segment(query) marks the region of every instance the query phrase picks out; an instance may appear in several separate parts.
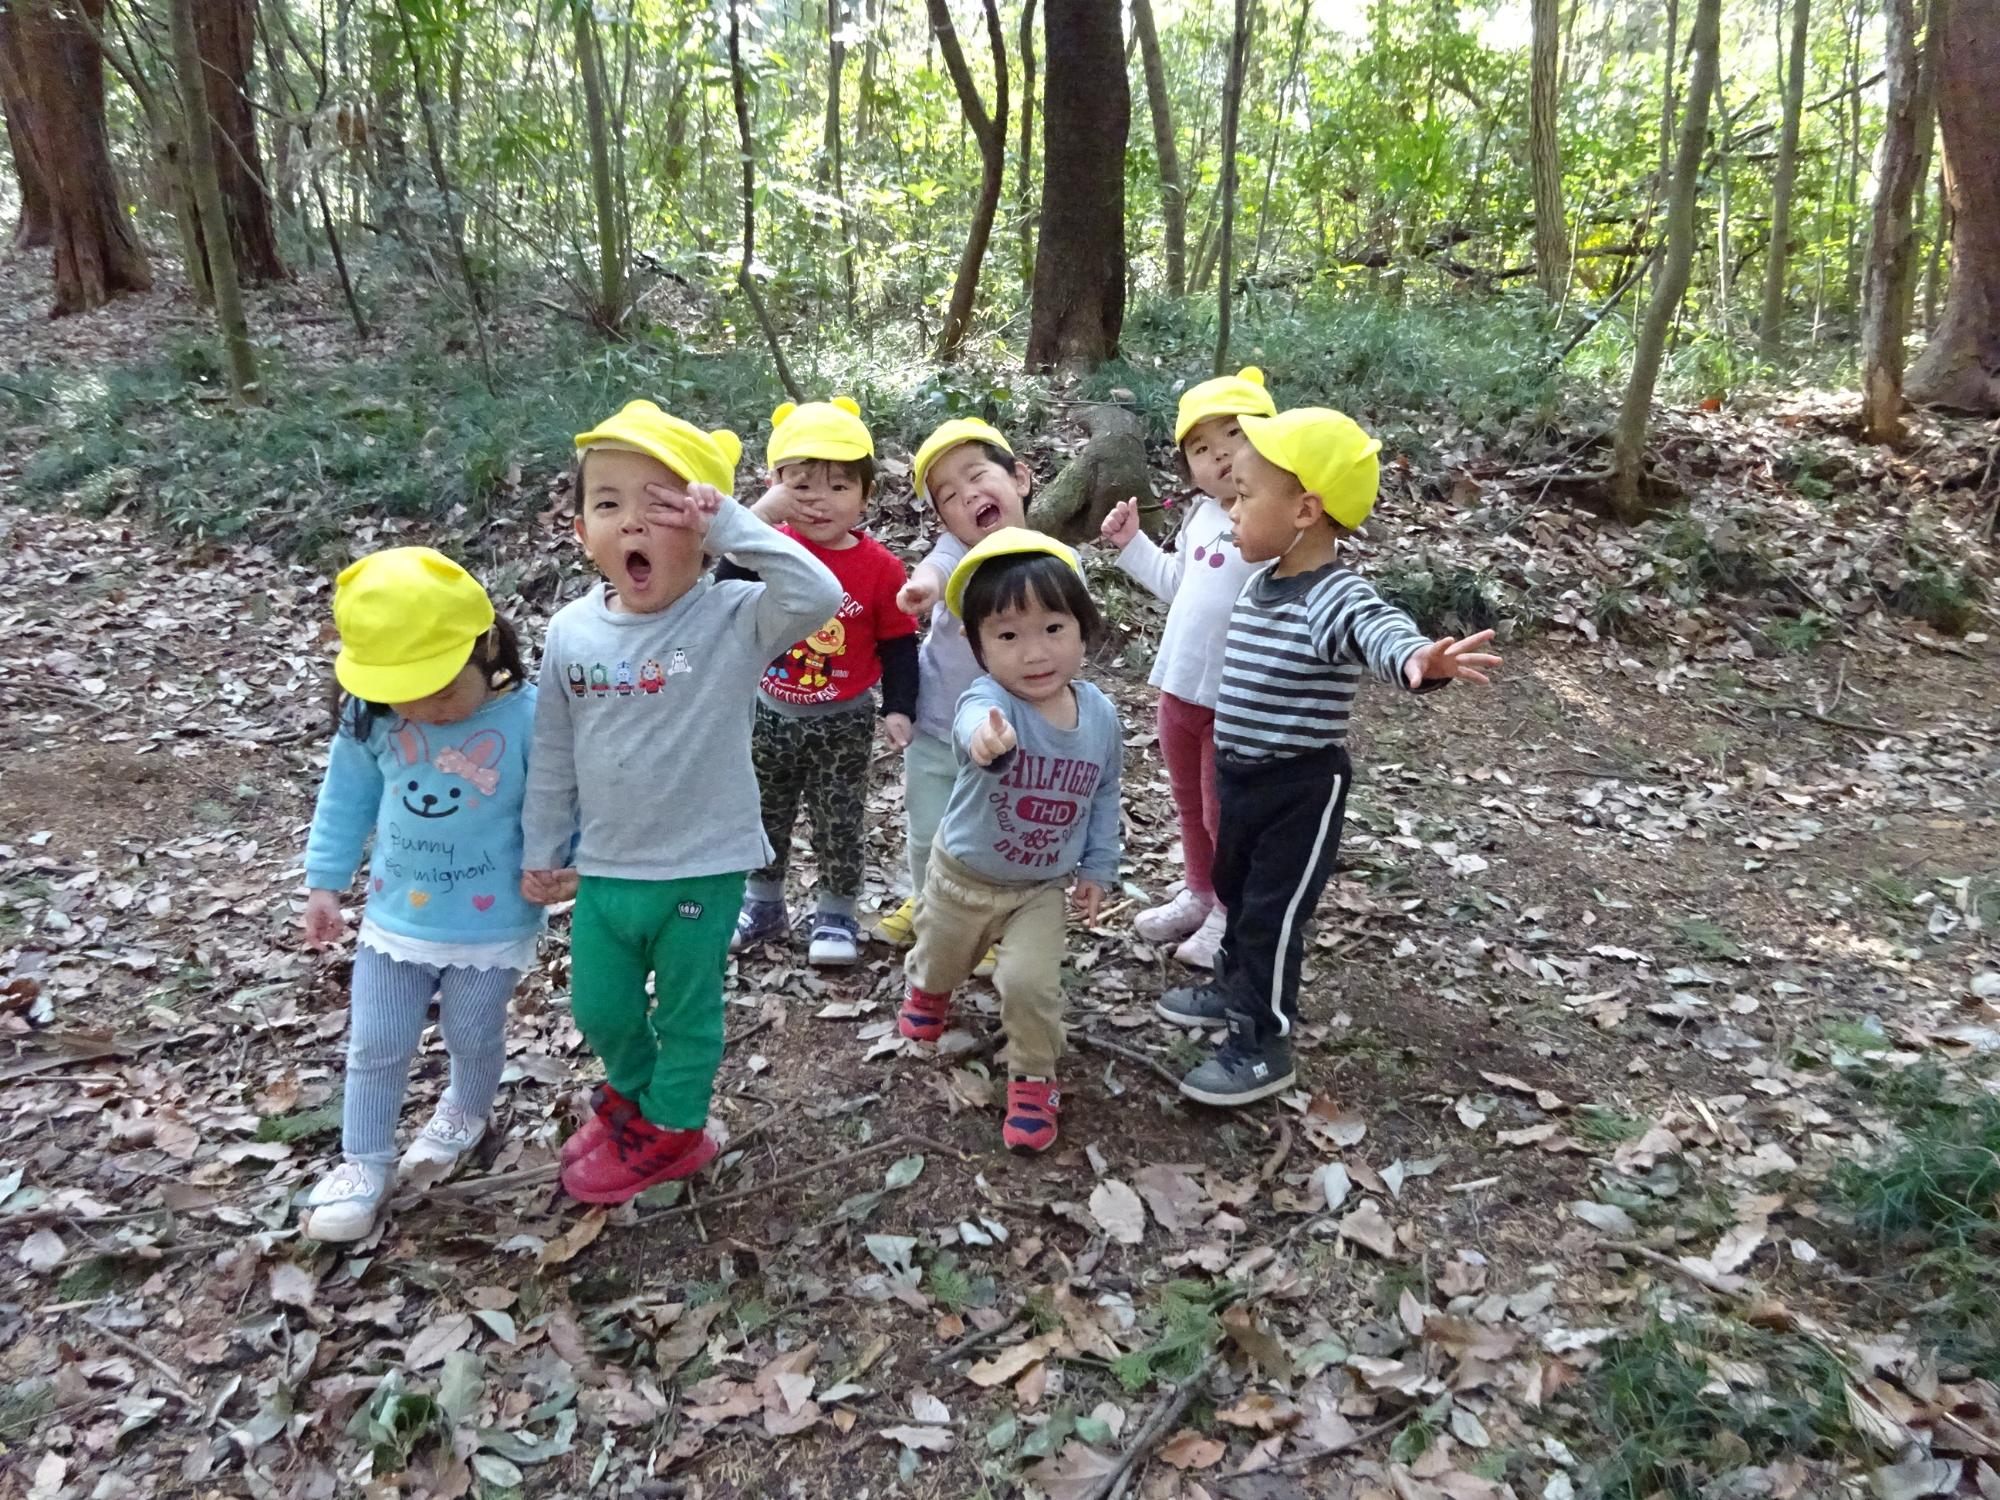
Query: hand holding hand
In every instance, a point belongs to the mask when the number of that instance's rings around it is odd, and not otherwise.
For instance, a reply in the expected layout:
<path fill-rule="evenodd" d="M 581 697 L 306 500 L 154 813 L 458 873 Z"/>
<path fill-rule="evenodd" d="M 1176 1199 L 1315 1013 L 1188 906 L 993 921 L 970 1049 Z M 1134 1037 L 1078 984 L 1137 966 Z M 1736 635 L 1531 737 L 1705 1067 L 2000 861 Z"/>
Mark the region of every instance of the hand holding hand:
<path fill-rule="evenodd" d="M 345 926 L 338 892 L 326 889 L 312 889 L 302 915 L 304 945 L 310 949 L 323 949 L 339 942 L 345 936 Z"/>
<path fill-rule="evenodd" d="M 571 869 L 523 870 L 520 887 L 523 899 L 534 904 L 547 906 L 574 897 L 578 883 L 577 871 Z"/>
<path fill-rule="evenodd" d="M 939 590 L 927 573 L 919 573 L 911 576 L 898 592 L 895 603 L 898 610 L 915 617 L 922 617 L 933 608 L 939 598 Z"/>
<path fill-rule="evenodd" d="M 1439 638 L 1411 655 L 1405 666 L 1405 677 L 1411 688 L 1418 688 L 1426 681 L 1462 678 L 1484 685 L 1490 680 L 1481 669 L 1500 666 L 1502 659 L 1499 655 L 1477 650 L 1492 640 L 1494 632 L 1490 629 L 1462 639 L 1447 637 Z"/>
<path fill-rule="evenodd" d="M 974 764 L 984 767 L 1017 747 L 1016 733 L 997 707 L 989 709 L 988 719 L 973 732 L 966 748 Z"/>
<path fill-rule="evenodd" d="M 1104 520 L 1100 534 L 1102 541 L 1121 550 L 1138 535 L 1140 528 L 1137 498 L 1129 498 L 1113 507 Z"/>
<path fill-rule="evenodd" d="M 1078 879 L 1071 890 L 1071 903 L 1082 915 L 1087 925 L 1095 925 L 1107 899 L 1107 891 L 1094 880 Z"/>
<path fill-rule="evenodd" d="M 884 736 L 893 748 L 900 751 L 908 747 L 913 737 L 913 723 L 907 715 L 893 712 L 884 715 L 882 720 Z"/>

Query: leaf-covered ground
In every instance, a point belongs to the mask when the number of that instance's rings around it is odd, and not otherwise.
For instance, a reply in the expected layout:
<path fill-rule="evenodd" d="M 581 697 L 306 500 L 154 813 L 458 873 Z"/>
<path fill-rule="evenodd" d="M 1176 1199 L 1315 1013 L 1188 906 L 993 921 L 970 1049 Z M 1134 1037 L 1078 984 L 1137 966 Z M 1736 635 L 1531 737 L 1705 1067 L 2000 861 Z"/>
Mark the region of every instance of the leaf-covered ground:
<path fill-rule="evenodd" d="M 1986 1064 L 2000 1048 L 2000 697 L 1990 615 L 1955 639 L 1894 611 L 1897 580 L 1879 572 L 1910 494 L 1975 535 L 1990 488 L 1935 482 L 1984 459 L 1958 428 L 1902 461 L 1851 447 L 1822 416 L 1669 416 L 1701 548 L 1610 530 L 1562 502 L 1558 460 L 1434 452 L 1371 557 L 1379 572 L 1407 549 L 1576 606 L 1511 643 L 1499 686 L 1418 702 L 1371 690 L 1360 713 L 1348 838 L 1309 953 L 1300 1092 L 1233 1119 L 1182 1105 L 1166 1083 L 1190 1051 L 1149 1009 L 1173 964 L 1130 938 L 1129 914 L 1173 879 L 1173 825 L 1142 678 L 1154 611 L 1126 598 L 1099 674 L 1128 716 L 1127 898 L 1071 944 L 1073 1055 L 1059 1150 L 1027 1161 L 999 1149 L 987 1017 L 933 1050 L 894 1037 L 895 955 L 831 976 L 770 950 L 737 965 L 717 1108 L 729 1151 L 687 1194 L 586 1214 L 554 1190 L 552 1159 L 595 1072 L 567 1013 L 564 921 L 514 1005 L 500 1123 L 476 1172 L 400 1200 L 378 1240 L 339 1252 L 299 1241 L 292 1201 L 336 1150 L 346 967 L 297 946 L 298 859 L 324 745 L 328 580 L 253 545 L 190 545 L 128 514 L 0 507 L 0 1495 L 556 1495 L 1569 1496 L 2000 1493 L 2000 1331 L 1934 1317 L 1944 1263 L 1908 1260 L 1925 1182 L 1965 1209 L 1954 1251 L 1990 1299 L 1999 1140 Z M 579 571 L 542 496 L 481 539 L 524 582 L 528 637 Z M 882 760 L 871 903 L 894 900 L 899 794 Z M 1731 556 L 1763 557 L 1790 612 L 1738 607 L 1743 583 L 1693 574 Z M 1782 468 L 1803 423 L 1835 477 L 1804 494 Z M 431 1038 L 404 1114 L 413 1129 L 441 1089 L 444 1056 Z M 1919 1137 L 1940 1143 L 1910 1183 L 1877 1166 Z M 354 539 L 356 549 L 426 533 L 402 522 Z"/>

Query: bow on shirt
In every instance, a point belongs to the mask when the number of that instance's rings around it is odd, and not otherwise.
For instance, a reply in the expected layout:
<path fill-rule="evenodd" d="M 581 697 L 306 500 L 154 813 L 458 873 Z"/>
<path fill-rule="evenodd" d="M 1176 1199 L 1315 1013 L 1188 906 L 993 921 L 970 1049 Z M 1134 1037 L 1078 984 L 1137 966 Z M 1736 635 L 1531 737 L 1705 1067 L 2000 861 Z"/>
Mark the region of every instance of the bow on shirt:
<path fill-rule="evenodd" d="M 439 750 L 433 762 L 440 772 L 466 780 L 485 795 L 492 796 L 498 786 L 499 774 L 496 767 L 479 764 L 458 749 L 449 747 Z"/>

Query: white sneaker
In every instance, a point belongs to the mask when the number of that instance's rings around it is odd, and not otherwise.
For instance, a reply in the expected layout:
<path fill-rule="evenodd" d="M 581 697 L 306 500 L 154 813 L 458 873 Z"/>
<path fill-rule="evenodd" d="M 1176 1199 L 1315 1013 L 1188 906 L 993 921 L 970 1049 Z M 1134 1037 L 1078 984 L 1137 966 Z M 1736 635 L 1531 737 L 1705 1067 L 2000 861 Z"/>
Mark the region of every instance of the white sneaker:
<path fill-rule="evenodd" d="M 441 1099 L 430 1120 L 409 1146 L 400 1161 L 400 1172 L 418 1176 L 428 1183 L 439 1181 L 453 1169 L 465 1155 L 482 1140 L 487 1128 L 486 1118 L 473 1119 L 447 1097 Z"/>
<path fill-rule="evenodd" d="M 300 1226 L 307 1237 L 324 1242 L 345 1243 L 362 1240 L 371 1233 L 395 1179 L 393 1169 L 384 1164 L 344 1161 L 315 1185 L 308 1197 L 308 1211 Z"/>
<path fill-rule="evenodd" d="M 1199 927 L 1178 946 L 1174 955 L 1180 962 L 1202 969 L 1213 969 L 1226 928 L 1226 912 L 1217 906 L 1211 909 Z"/>
<path fill-rule="evenodd" d="M 858 963 L 860 957 L 858 925 L 854 918 L 840 914 L 819 913 L 812 931 L 808 957 L 810 963 L 816 966 L 846 966 Z"/>
<path fill-rule="evenodd" d="M 1214 903 L 1184 888 L 1166 903 L 1143 911 L 1136 916 L 1134 925 L 1138 935 L 1144 941 L 1157 944 L 1178 943 L 1195 932 L 1212 913 Z"/>

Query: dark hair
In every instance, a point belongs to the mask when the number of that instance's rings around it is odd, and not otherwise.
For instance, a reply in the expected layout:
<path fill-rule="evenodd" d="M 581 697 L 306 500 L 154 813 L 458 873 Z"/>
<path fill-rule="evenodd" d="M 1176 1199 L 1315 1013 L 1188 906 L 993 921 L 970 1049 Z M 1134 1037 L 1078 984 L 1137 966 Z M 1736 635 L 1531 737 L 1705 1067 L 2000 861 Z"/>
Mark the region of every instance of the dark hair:
<path fill-rule="evenodd" d="M 879 472 L 876 459 L 870 454 L 851 460 L 839 460 L 800 455 L 782 461 L 774 470 L 789 464 L 808 464 L 821 465 L 841 473 L 861 488 L 865 497 L 873 494 Z"/>
<path fill-rule="evenodd" d="M 979 439 L 966 444 L 956 444 L 945 452 L 955 451 L 958 446 L 976 446 L 988 460 L 1011 474 L 1017 474 L 1025 465 L 1025 461 L 1002 446 L 989 440 Z M 937 504 L 933 491 L 930 497 L 934 508 Z"/>
<path fill-rule="evenodd" d="M 961 614 L 966 635 L 979 666 L 985 666 L 980 637 L 982 624 L 994 614 L 1027 606 L 1031 601 L 1050 611 L 1067 614 L 1076 620 L 1087 650 L 1095 645 L 1102 632 L 1102 619 L 1080 575 L 1064 560 L 1041 552 L 998 558 L 979 567 L 968 582 L 961 600 Z"/>
<path fill-rule="evenodd" d="M 525 682 L 528 678 L 517 632 L 506 616 L 496 613 L 492 628 L 475 642 L 469 661 L 485 672 L 489 687 L 495 690 Z M 335 686 L 333 713 L 335 733 L 346 732 L 365 744 L 380 721 L 398 719 L 391 705 L 357 698 Z"/>

